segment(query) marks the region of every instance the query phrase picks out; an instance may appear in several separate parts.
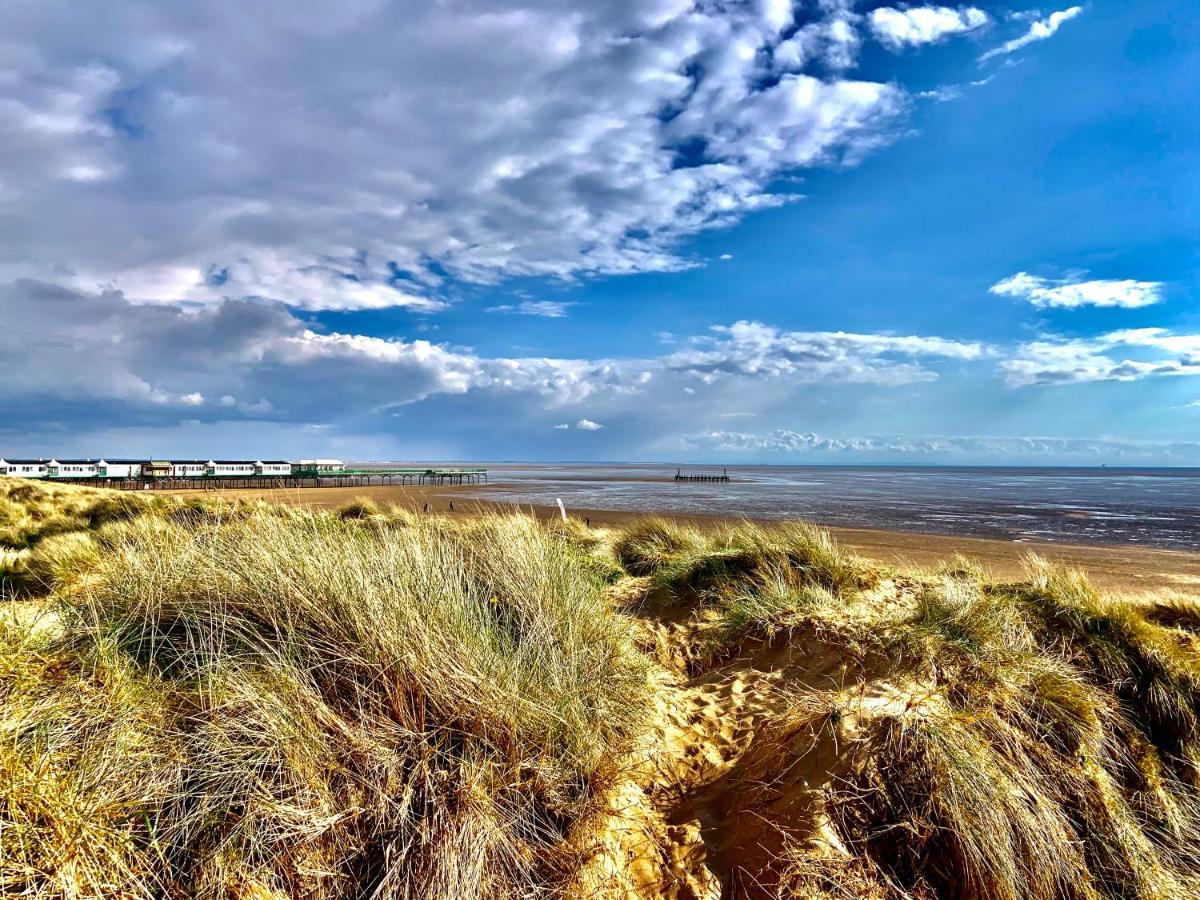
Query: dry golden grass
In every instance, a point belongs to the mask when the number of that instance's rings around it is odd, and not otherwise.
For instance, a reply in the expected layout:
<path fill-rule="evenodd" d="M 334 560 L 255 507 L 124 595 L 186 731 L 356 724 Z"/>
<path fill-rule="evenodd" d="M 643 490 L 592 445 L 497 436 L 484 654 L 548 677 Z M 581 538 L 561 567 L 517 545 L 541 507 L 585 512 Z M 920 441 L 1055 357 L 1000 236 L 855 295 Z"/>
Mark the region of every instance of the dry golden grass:
<path fill-rule="evenodd" d="M 715 873 L 730 895 L 848 898 L 1200 898 L 1200 605 L 1186 597 L 1136 603 L 1098 593 L 1082 574 L 1031 559 L 1022 582 L 996 584 L 964 559 L 929 573 L 889 573 L 841 551 L 822 529 L 734 525 L 705 534 L 661 519 L 635 523 L 614 534 L 507 514 L 448 520 L 359 502 L 326 514 L 255 503 L 142 501 L 2 482 L 8 543 L 0 558 L 0 575 L 41 599 L 51 617 L 0 615 L 0 894 L 35 897 L 527 897 L 569 894 L 585 866 L 637 743 L 645 738 L 673 677 L 635 649 L 636 621 L 605 602 L 605 585 L 635 573 L 612 593 L 649 592 L 693 620 L 667 637 L 697 642 L 690 657 L 706 690 L 730 680 L 776 694 L 754 697 L 748 743 L 725 760 L 719 782 L 698 787 L 721 843 L 687 859 L 762 859 L 761 839 L 779 846 L 770 865 L 753 873 Z M 744 806 L 754 827 L 740 838 L 733 823 Z M 652 843 L 630 867 L 670 852 Z M 666 827 L 645 833 L 666 842 L 683 831 Z"/>
<path fill-rule="evenodd" d="M 127 492 L 36 482 L 15 478 L 0 477 L 0 546 L 17 549 L 31 547 L 49 535 L 94 528 L 107 522 L 131 518 L 162 504 L 163 500 Z"/>
<path fill-rule="evenodd" d="M 1024 582 L 995 584 L 967 560 L 954 560 L 939 572 L 887 574 L 840 551 L 825 532 L 808 526 L 736 526 L 705 536 L 660 520 L 616 536 L 618 554 L 634 572 L 651 575 L 651 591 L 694 611 L 693 637 L 703 645 L 709 680 L 748 665 L 782 675 L 777 699 L 758 701 L 773 711 L 754 737 L 742 762 L 697 795 L 733 815 L 746 802 L 753 835 L 773 834 L 787 863 L 772 870 L 730 871 L 724 876 L 737 894 L 816 897 L 1075 898 L 1200 898 L 1200 609 L 1193 598 L 1135 603 L 1095 591 L 1083 574 L 1030 557 Z M 708 851 L 718 855 L 745 839 L 744 857 L 763 837 L 739 838 L 735 830 Z M 809 671 L 803 653 L 815 660 L 841 653 L 843 666 Z M 833 837 L 814 841 L 809 822 L 828 819 Z M 837 748 L 833 759 L 813 769 L 823 739 Z M 826 781 L 818 802 L 809 787 Z"/>
<path fill-rule="evenodd" d="M 625 623 L 600 602 L 601 581 L 565 537 L 524 518 L 500 517 L 472 522 L 469 539 L 448 524 L 262 510 L 226 517 L 146 516 L 97 531 L 103 554 L 73 557 L 87 573 L 56 599 L 61 628 L 49 635 L 6 622 L 0 674 L 0 781 L 0 891 L 29 896 L 101 896 L 506 897 L 556 893 L 579 865 L 575 833 L 586 825 L 646 707 L 646 663 L 632 648 Z"/>

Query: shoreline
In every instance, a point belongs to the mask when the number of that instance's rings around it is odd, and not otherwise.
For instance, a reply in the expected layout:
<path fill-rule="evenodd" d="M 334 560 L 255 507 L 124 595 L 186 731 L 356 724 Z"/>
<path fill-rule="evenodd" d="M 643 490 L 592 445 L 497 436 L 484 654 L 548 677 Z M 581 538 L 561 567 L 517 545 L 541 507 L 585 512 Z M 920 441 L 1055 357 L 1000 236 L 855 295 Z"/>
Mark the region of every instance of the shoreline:
<path fill-rule="evenodd" d="M 981 564 L 993 577 L 1004 579 L 1021 577 L 1021 559 L 1030 552 L 1087 571 L 1096 585 L 1111 590 L 1135 593 L 1171 591 L 1200 594 L 1200 552 L 1116 544 L 1084 544 L 1026 541 L 861 527 L 830 526 L 817 522 L 848 548 L 865 557 L 890 565 L 932 566 L 961 554 Z M 383 504 L 393 504 L 419 511 L 427 500 L 433 514 L 473 515 L 482 510 L 521 510 L 546 519 L 560 516 L 556 505 L 501 502 L 472 496 L 472 486 L 374 486 L 366 487 L 333 487 L 286 489 L 235 489 L 215 492 L 230 499 L 259 498 L 319 509 L 333 509 L 361 496 Z M 593 527 L 613 527 L 656 514 L 703 528 L 714 528 L 723 523 L 746 520 L 769 524 L 778 520 L 716 514 L 678 516 L 652 510 L 633 512 L 572 507 L 567 510 L 572 519 L 590 519 Z M 166 491 L 180 496 L 213 494 L 205 491 Z M 456 504 L 453 514 L 448 510 L 451 500 Z"/>

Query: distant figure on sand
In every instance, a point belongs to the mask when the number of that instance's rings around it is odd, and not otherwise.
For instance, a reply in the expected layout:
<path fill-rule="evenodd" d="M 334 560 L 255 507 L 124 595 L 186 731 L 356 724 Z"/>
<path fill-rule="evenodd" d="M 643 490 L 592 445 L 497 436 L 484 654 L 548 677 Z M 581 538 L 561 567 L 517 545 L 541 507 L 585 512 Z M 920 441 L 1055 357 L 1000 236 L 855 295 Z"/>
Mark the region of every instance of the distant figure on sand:
<path fill-rule="evenodd" d="M 449 509 L 450 511 L 454 511 L 454 502 L 451 500 L 449 503 Z"/>
<path fill-rule="evenodd" d="M 430 503 L 426 500 L 423 505 L 422 509 L 424 513 L 428 513 L 430 509 Z"/>
<path fill-rule="evenodd" d="M 590 517 L 585 517 L 585 527 L 590 528 Z"/>

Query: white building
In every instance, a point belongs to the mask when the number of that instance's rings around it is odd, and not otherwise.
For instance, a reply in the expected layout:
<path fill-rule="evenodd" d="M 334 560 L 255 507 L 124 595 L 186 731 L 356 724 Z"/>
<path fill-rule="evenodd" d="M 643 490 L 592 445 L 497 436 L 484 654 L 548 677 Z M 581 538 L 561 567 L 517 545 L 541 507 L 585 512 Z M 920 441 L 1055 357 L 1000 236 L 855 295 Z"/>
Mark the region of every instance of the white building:
<path fill-rule="evenodd" d="M 10 460 L 0 458 L 0 475 L 6 475 L 14 477 L 41 478 L 46 476 L 47 465 L 45 460 L 18 459 Z"/>
<path fill-rule="evenodd" d="M 244 476 L 255 476 L 255 461 L 225 460 L 209 461 L 210 469 L 210 474 L 219 477 Z"/>
<path fill-rule="evenodd" d="M 170 461 L 168 475 L 173 478 L 183 478 L 204 477 L 211 466 L 216 465 L 211 461 L 195 460 L 187 461 Z"/>
<path fill-rule="evenodd" d="M 46 477 L 53 479 L 90 479 L 97 477 L 97 466 L 95 461 L 89 460 L 62 460 L 52 459 L 46 465 Z"/>
<path fill-rule="evenodd" d="M 298 461 L 297 466 L 306 469 L 316 469 L 332 471 L 341 471 L 345 469 L 345 462 L 338 459 L 304 459 Z"/>
<path fill-rule="evenodd" d="M 117 479 L 126 479 L 139 477 L 142 473 L 143 461 L 139 460 L 123 459 L 106 460 L 102 459 L 96 462 L 96 474 L 98 478 Z"/>
<path fill-rule="evenodd" d="M 106 479 L 110 480 L 139 478 L 158 479 L 244 478 L 249 477 L 288 477 L 301 465 L 282 460 L 165 460 L 107 459 L 94 460 L 64 459 L 21 459 L 9 460 L 0 458 L 0 475 L 61 480 Z M 304 465 L 328 471 L 341 471 L 345 467 L 343 461 L 331 459 L 307 460 Z"/>

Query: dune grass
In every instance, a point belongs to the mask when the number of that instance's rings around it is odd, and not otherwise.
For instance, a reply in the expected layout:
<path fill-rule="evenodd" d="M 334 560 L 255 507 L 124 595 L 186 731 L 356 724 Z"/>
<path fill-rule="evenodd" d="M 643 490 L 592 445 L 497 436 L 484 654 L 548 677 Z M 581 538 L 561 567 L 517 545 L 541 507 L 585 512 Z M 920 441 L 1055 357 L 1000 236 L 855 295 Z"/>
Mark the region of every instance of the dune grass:
<path fill-rule="evenodd" d="M 790 845 L 791 862 L 775 889 L 780 896 L 1018 899 L 1200 898 L 1200 606 L 1192 599 L 1145 602 L 1106 597 L 1081 574 L 1030 556 L 1024 581 L 996 584 L 968 560 L 956 559 L 939 572 L 885 573 L 840 550 L 826 532 L 801 523 L 772 527 L 743 524 L 701 533 L 666 521 L 630 525 L 614 542 L 616 556 L 632 574 L 649 575 L 653 588 L 695 612 L 715 657 L 753 651 L 753 644 L 785 633 L 822 647 L 839 647 L 862 668 L 857 687 L 843 694 L 800 693 L 768 721 L 735 794 L 768 791 L 802 763 L 788 748 L 823 728 L 841 734 L 842 774 L 832 779 L 823 799 L 844 854 L 833 854 L 801 842 Z M 908 594 L 885 603 L 872 590 L 884 576 L 904 580 Z M 887 702 L 865 700 L 875 684 Z M 845 733 L 847 715 L 858 724 Z"/>
<path fill-rule="evenodd" d="M 601 582 L 567 539 L 526 519 L 503 517 L 473 522 L 469 539 L 442 522 L 376 527 L 368 520 L 287 510 L 189 524 L 153 515 L 102 529 L 106 552 L 59 606 L 60 632 L 40 643 L 8 624 L 0 691 L 3 708 L 0 817 L 15 825 L 0 831 L 0 890 L 33 896 L 111 896 L 496 897 L 550 894 L 562 889 L 578 866 L 575 835 L 588 824 L 623 747 L 646 710 L 645 662 L 632 649 L 625 623 L 598 601 Z"/>
<path fill-rule="evenodd" d="M 654 518 L 633 523 L 618 534 L 613 544 L 613 554 L 631 575 L 650 576 L 654 586 L 666 591 L 677 600 L 727 608 L 752 596 L 760 606 L 772 602 L 767 595 L 774 596 L 780 609 L 789 608 L 788 596 L 814 588 L 833 594 L 851 593 L 873 582 L 876 576 L 865 562 L 842 550 L 828 531 L 800 521 L 766 525 L 747 522 L 721 526 L 703 534 L 693 527 Z"/>
<path fill-rule="evenodd" d="M 15 478 L 0 478 L 0 546 L 16 549 L 30 548 L 46 537 L 62 533 L 92 529 L 108 522 L 126 520 L 163 504 L 162 498 L 142 496 L 134 493 L 36 482 Z"/>
<path fill-rule="evenodd" d="M 906 612 L 885 612 L 873 627 L 880 647 L 892 661 L 887 678 L 917 684 L 906 707 L 872 715 L 851 752 L 858 763 L 829 801 L 840 834 L 854 858 L 875 868 L 882 897 L 888 884 L 918 896 L 982 898 L 1152 898 L 1200 896 L 1200 783 L 1197 773 L 1196 703 L 1200 702 L 1200 646 L 1182 630 L 1153 621 L 1152 606 L 1102 597 L 1080 574 L 1032 558 L 1027 582 L 996 586 L 970 573 L 927 586 Z M 795 873 L 804 874 L 821 860 L 801 858 Z"/>
<path fill-rule="evenodd" d="M 1192 597 L 1140 603 L 1102 595 L 1080 574 L 1031 558 L 1025 580 L 1002 585 L 963 559 L 933 573 L 889 573 L 840 549 L 826 532 L 809 525 L 731 525 L 704 532 L 657 518 L 633 524 L 614 534 L 508 514 L 444 519 L 361 502 L 327 514 L 252 502 L 136 500 L 130 509 L 108 496 L 2 483 L 12 541 L 0 556 L 0 574 L 45 595 L 46 621 L 0 615 L 0 895 L 36 897 L 522 897 L 568 895 L 604 818 L 605 799 L 655 708 L 649 661 L 634 648 L 633 620 L 608 606 L 604 586 L 625 574 L 698 618 L 697 635 L 732 658 L 766 640 L 846 653 L 854 674 L 843 688 L 801 689 L 762 722 L 748 781 L 728 788 L 748 796 L 792 776 L 813 733 L 833 733 L 839 761 L 821 799 L 841 853 L 818 850 L 798 834 L 774 891 L 781 897 L 934 898 L 1200 898 L 1200 607 Z"/>

